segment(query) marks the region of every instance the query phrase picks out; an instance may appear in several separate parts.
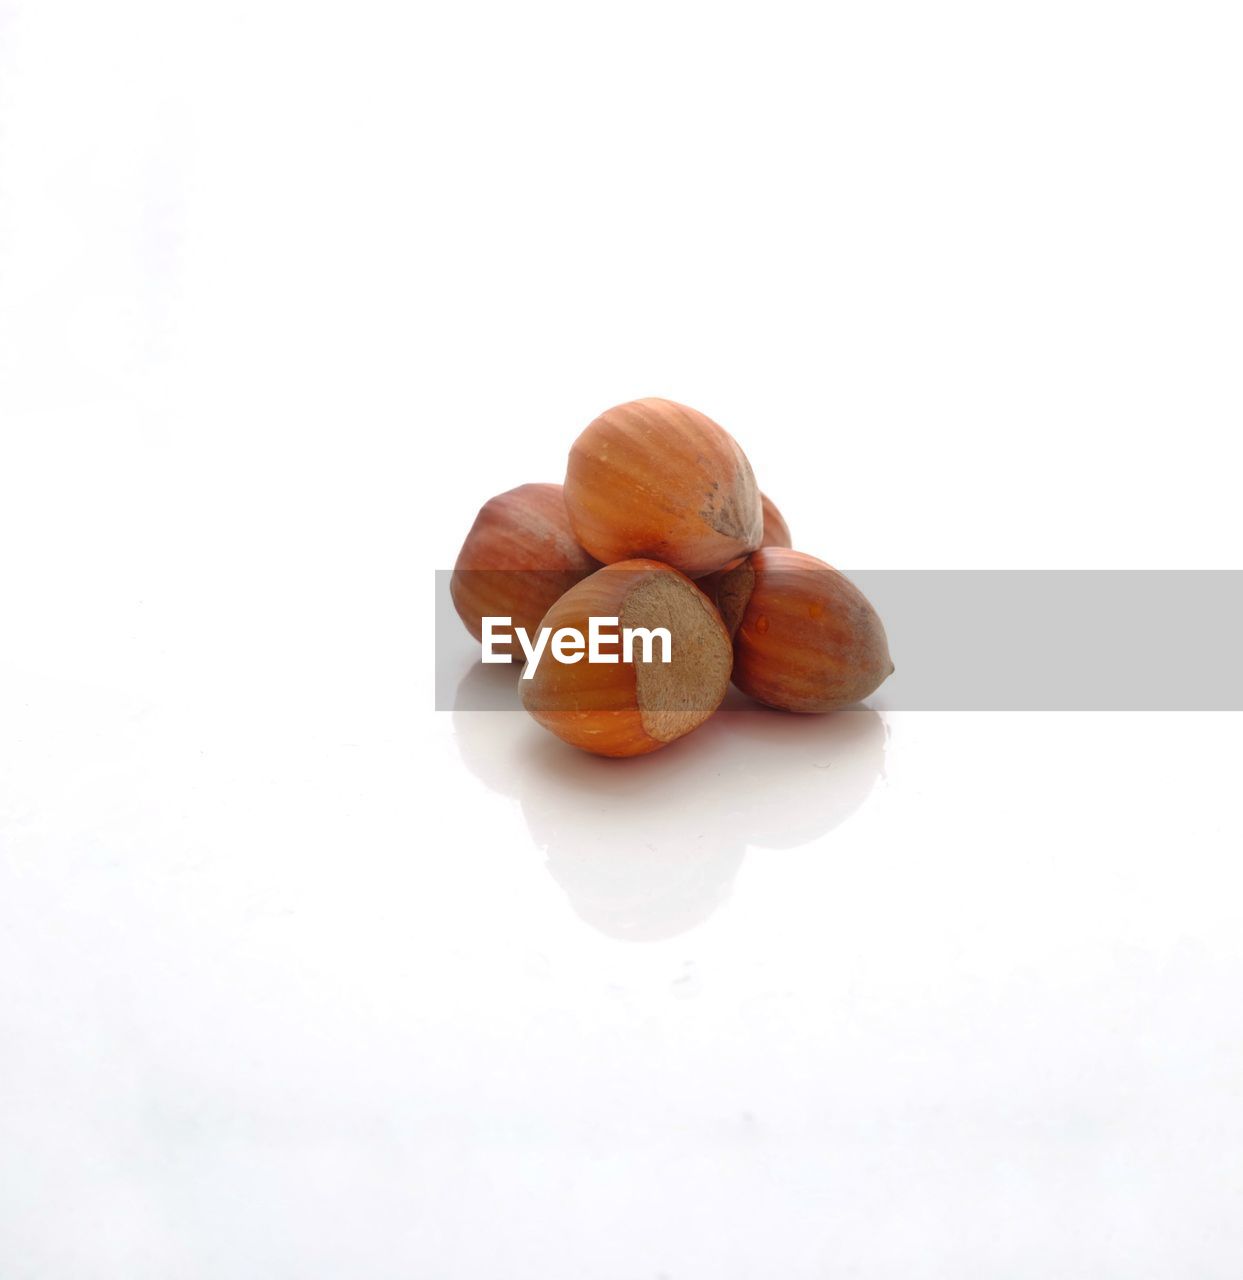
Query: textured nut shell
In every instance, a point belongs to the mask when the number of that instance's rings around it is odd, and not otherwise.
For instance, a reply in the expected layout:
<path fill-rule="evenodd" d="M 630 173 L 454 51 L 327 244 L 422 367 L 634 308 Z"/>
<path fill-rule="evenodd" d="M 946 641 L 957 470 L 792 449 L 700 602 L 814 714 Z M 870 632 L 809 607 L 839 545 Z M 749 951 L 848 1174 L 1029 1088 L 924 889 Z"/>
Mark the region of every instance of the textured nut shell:
<path fill-rule="evenodd" d="M 584 658 L 573 664 L 558 663 L 547 650 L 531 680 L 520 682 L 524 707 L 539 723 L 570 744 L 595 754 L 617 757 L 640 755 L 659 749 L 701 725 L 717 709 L 727 690 L 732 659 L 729 637 L 713 605 L 688 578 L 666 565 L 642 559 L 608 565 L 567 592 L 549 611 L 540 625 L 553 631 L 569 626 L 586 635 L 590 617 L 618 617 L 620 626 L 667 626 L 672 636 L 672 661 L 668 664 L 591 664 Z"/>
<path fill-rule="evenodd" d="M 818 559 L 790 549 L 770 547 L 756 552 L 736 568 L 714 581 L 715 598 L 734 639 L 734 683 L 740 690 L 768 705 L 794 712 L 825 712 L 860 701 L 873 692 L 894 671 L 882 622 L 869 602 L 845 576 Z"/>
<path fill-rule="evenodd" d="M 763 526 L 761 547 L 773 546 L 791 548 L 792 542 L 790 531 L 786 522 L 780 511 L 768 496 L 762 493 L 761 498 L 762 506 Z"/>
<path fill-rule="evenodd" d="M 763 539 L 760 547 L 776 546 L 789 548 L 791 544 L 789 529 L 779 510 L 765 494 L 761 494 L 763 514 Z M 717 602 L 717 587 L 723 576 L 743 563 L 746 557 L 737 557 L 715 572 L 704 576 L 697 580 L 700 587 L 710 598 Z"/>
<path fill-rule="evenodd" d="M 749 462 L 733 438 L 704 414 L 672 401 L 650 398 L 615 406 L 592 422 L 573 444 L 567 468 L 565 499 L 571 522 L 581 545 L 604 564 L 632 558 L 651 558 L 671 565 L 692 576 L 701 576 L 762 545 L 763 519 L 760 497 Z"/>
<path fill-rule="evenodd" d="M 481 639 L 481 619 L 485 616 L 506 616 L 532 633 L 550 606 L 567 590 L 600 567 L 576 542 L 564 504 L 562 486 L 549 483 L 526 484 L 492 498 L 481 508 L 457 558 L 450 589 L 457 612 L 476 641 Z"/>

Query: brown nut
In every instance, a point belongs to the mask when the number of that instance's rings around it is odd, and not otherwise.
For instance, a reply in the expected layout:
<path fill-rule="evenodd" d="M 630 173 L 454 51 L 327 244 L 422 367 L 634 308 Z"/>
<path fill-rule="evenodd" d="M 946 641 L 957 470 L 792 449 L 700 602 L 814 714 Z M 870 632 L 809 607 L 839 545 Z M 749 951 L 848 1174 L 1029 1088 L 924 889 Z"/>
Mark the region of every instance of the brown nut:
<path fill-rule="evenodd" d="M 729 636 L 715 607 L 693 582 L 673 568 L 646 558 L 610 564 L 570 589 L 550 609 L 540 624 L 553 638 L 565 628 L 587 637 L 591 618 L 617 618 L 619 629 L 663 627 L 670 633 L 670 662 L 644 661 L 641 651 L 615 662 L 559 661 L 547 651 L 531 676 L 520 681 L 524 707 L 541 725 L 574 746 L 602 756 L 627 757 L 655 751 L 698 727 L 714 713 L 728 689 L 732 657 Z"/>
<path fill-rule="evenodd" d="M 457 558 L 450 588 L 456 610 L 475 640 L 482 639 L 481 619 L 487 616 L 510 617 L 515 625 L 534 633 L 543 615 L 561 595 L 601 566 L 577 544 L 564 504 L 562 485 L 532 482 L 491 498 L 480 510 Z M 518 654 L 517 646 L 497 646 L 497 651 Z"/>
<path fill-rule="evenodd" d="M 739 689 L 766 705 L 794 712 L 824 712 L 854 703 L 870 695 L 894 671 L 883 626 L 871 604 L 845 576 L 817 558 L 786 548 L 767 547 L 750 555 L 739 565 L 713 577 L 708 587 L 734 640 L 733 682 Z"/>
<path fill-rule="evenodd" d="M 762 492 L 761 496 L 763 520 L 763 529 L 761 547 L 774 546 L 788 548 L 793 547 L 789 528 L 780 511 L 768 496 Z"/>
<path fill-rule="evenodd" d="M 760 496 L 749 462 L 733 438 L 713 421 L 695 410 L 667 400 L 648 398 L 616 406 L 595 419 L 577 439 L 570 452 L 565 485 L 565 503 L 580 544 L 604 564 L 639 557 L 665 562 L 694 578 L 709 573 L 762 544 L 763 518 Z"/>

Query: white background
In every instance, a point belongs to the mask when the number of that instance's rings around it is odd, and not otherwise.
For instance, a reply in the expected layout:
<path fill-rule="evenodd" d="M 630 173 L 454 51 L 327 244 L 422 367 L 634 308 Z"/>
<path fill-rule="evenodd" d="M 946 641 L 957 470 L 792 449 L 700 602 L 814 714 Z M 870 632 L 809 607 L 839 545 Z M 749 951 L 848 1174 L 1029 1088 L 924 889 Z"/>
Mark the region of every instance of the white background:
<path fill-rule="evenodd" d="M 617 400 L 665 394 L 704 409 L 737 435 L 804 549 L 846 567 L 1237 567 L 1243 273 L 1241 18 L 1232 4 L 325 4 L 5 1 L 0 11 L 0 1269 L 3 1280 L 336 1277 L 502 1280 L 715 1280 L 1238 1276 L 1243 1269 L 1243 1024 L 1236 716 L 857 714 L 822 721 L 736 713 L 650 760 L 620 766 L 572 754 L 518 715 L 431 712 L 431 592 L 483 499 L 523 481 L 559 479 L 572 435 Z"/>

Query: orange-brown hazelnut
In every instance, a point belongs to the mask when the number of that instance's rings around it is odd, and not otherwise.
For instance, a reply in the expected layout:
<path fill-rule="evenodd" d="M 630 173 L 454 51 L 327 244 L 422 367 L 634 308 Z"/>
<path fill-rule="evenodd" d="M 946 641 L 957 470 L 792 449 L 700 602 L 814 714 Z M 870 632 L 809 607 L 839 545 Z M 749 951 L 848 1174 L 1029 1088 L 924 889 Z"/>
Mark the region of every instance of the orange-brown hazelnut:
<path fill-rule="evenodd" d="M 643 660 L 642 652 L 633 652 L 629 661 L 618 646 L 616 662 L 560 661 L 547 651 L 529 678 L 521 681 L 523 705 L 540 724 L 573 746 L 602 756 L 625 757 L 656 751 L 695 729 L 714 713 L 728 689 L 732 657 L 729 635 L 715 607 L 693 582 L 675 569 L 647 558 L 609 564 L 573 587 L 552 606 L 540 624 L 554 636 L 564 628 L 587 637 L 591 619 L 617 618 L 619 632 L 626 628 L 665 628 L 670 633 L 669 662 Z"/>
<path fill-rule="evenodd" d="M 761 493 L 763 521 L 763 529 L 761 547 L 774 546 L 788 548 L 793 547 L 790 531 L 786 522 L 780 511 L 767 495 Z"/>
<path fill-rule="evenodd" d="M 649 398 L 618 405 L 594 420 L 576 440 L 569 455 L 564 499 L 578 540 L 587 551 L 605 564 L 633 558 L 653 558 L 697 578 L 762 545 L 763 517 L 760 495 L 748 460 L 732 437 L 703 413 L 668 400 Z"/>
<path fill-rule="evenodd" d="M 767 547 L 753 553 L 735 567 L 714 576 L 708 587 L 733 638 L 734 656 L 733 681 L 740 690 L 770 706 L 794 712 L 824 712 L 860 701 L 871 693 L 894 671 L 883 626 L 871 604 L 845 576 L 819 559 L 787 548 Z"/>
<path fill-rule="evenodd" d="M 569 589 L 601 566 L 577 544 L 564 504 L 562 485 L 532 482 L 491 498 L 480 510 L 458 556 L 451 582 L 451 595 L 459 616 L 476 640 L 482 639 L 482 617 L 510 617 L 515 625 L 533 633 L 550 606 Z M 497 645 L 497 652 L 507 652 L 506 646 Z M 517 654 L 517 645 L 507 650 Z"/>

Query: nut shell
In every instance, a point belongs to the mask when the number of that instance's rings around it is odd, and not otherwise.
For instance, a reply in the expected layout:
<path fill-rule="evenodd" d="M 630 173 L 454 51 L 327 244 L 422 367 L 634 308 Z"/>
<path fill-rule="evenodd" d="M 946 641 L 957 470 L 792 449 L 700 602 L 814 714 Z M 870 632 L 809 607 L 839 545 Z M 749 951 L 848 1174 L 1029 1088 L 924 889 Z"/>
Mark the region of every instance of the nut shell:
<path fill-rule="evenodd" d="M 565 485 L 565 502 L 578 540 L 587 551 L 605 564 L 638 557 L 659 560 L 697 578 L 762 545 L 764 512 L 749 461 L 732 437 L 703 413 L 668 400 L 649 398 L 618 405 L 594 420 L 577 439 L 570 452 Z"/>
<path fill-rule="evenodd" d="M 763 522 L 761 547 L 776 546 L 786 548 L 792 548 L 792 540 L 789 528 L 780 511 L 767 495 L 762 493 L 761 497 Z"/>
<path fill-rule="evenodd" d="M 870 603 L 844 575 L 816 558 L 787 548 L 765 547 L 711 581 L 711 593 L 733 638 L 734 654 L 733 682 L 741 691 L 768 705 L 793 712 L 822 713 L 858 702 L 872 693 L 894 670 L 883 625 Z"/>
<path fill-rule="evenodd" d="M 587 636 L 590 617 L 619 618 L 618 627 L 666 627 L 671 634 L 670 663 L 619 660 L 615 663 L 557 662 L 549 645 L 530 680 L 520 681 L 524 707 L 540 724 L 570 744 L 599 755 L 625 758 L 658 750 L 702 724 L 718 708 L 728 688 L 732 657 L 729 635 L 715 607 L 693 582 L 669 565 L 638 558 L 606 566 L 568 591 L 550 609 L 540 625 L 553 633 L 569 627 Z"/>
<path fill-rule="evenodd" d="M 480 509 L 459 553 L 449 588 L 460 618 L 477 641 L 482 639 L 481 619 L 486 616 L 512 617 L 514 625 L 533 633 L 545 613 L 560 596 L 601 566 L 577 544 L 564 503 L 562 486 L 550 483 L 526 484 L 492 498 Z"/>

